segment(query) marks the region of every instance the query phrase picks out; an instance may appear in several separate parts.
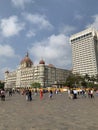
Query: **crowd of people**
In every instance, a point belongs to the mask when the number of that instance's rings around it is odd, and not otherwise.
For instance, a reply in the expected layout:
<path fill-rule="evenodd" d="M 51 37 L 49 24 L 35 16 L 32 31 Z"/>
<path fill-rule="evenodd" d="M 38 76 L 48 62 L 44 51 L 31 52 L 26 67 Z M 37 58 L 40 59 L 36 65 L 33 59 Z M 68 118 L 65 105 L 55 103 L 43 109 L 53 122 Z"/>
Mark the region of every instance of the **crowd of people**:
<path fill-rule="evenodd" d="M 32 101 L 32 91 L 28 89 L 27 90 L 26 89 L 24 93 L 26 96 L 26 100 L 28 101 Z M 40 100 L 44 99 L 43 98 L 44 92 L 41 88 L 38 92 L 37 89 L 35 89 L 34 94 L 36 97 L 38 94 L 39 93 Z M 53 93 L 53 91 L 51 89 L 49 92 L 49 98 L 52 99 Z"/>
<path fill-rule="evenodd" d="M 0 91 L 0 96 L 2 101 L 5 101 L 6 94 L 7 92 L 9 96 L 11 96 L 16 93 L 23 95 L 25 95 L 26 102 L 27 101 L 32 101 L 32 96 L 36 96 L 39 95 L 40 100 L 42 100 L 44 95 L 44 93 L 46 93 L 47 92 L 49 96 L 50 100 L 51 99 L 53 98 L 53 94 L 60 94 L 61 93 L 57 88 L 54 92 L 52 89 L 48 91 L 43 91 L 43 89 L 38 90 L 36 89 L 33 91 L 29 89 L 17 90 L 19 89 L 15 90 L 11 89 L 4 91 L 6 90 L 2 89 Z M 76 99 L 80 97 L 81 95 L 81 97 L 85 97 L 86 98 L 87 97 L 92 99 L 93 97 L 94 99 L 94 90 L 92 89 L 87 90 L 85 89 L 79 89 L 81 90 L 73 89 L 69 89 L 67 90 L 68 96 L 70 99 Z M 98 95 L 98 91 L 96 91 L 97 96 Z"/>
<path fill-rule="evenodd" d="M 87 98 L 86 97 L 90 98 L 94 98 L 94 90 L 92 89 L 87 90 L 85 89 L 79 89 L 81 90 L 73 89 L 69 89 L 68 92 L 68 97 L 71 99 L 76 99 L 80 96 L 83 97 Z"/>

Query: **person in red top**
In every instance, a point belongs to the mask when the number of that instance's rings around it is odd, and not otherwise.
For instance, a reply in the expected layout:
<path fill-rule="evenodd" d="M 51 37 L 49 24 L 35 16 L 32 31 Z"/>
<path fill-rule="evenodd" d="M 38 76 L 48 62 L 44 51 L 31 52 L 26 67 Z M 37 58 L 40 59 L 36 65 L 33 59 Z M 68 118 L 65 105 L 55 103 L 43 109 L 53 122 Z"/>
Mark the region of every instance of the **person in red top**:
<path fill-rule="evenodd" d="M 43 92 L 44 91 L 40 90 L 40 99 L 44 98 L 43 97 Z"/>

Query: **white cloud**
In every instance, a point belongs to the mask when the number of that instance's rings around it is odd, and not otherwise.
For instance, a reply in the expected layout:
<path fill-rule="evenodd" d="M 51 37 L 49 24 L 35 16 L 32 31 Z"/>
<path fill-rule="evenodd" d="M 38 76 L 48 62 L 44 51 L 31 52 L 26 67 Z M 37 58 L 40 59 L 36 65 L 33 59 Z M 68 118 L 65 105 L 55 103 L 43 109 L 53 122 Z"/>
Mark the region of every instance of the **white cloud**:
<path fill-rule="evenodd" d="M 10 60 L 13 59 L 13 60 L 17 58 L 19 58 L 19 56 L 15 54 L 15 52 L 13 48 L 9 45 L 4 44 L 6 45 L 1 45 L 0 43 L 0 79 L 4 79 L 4 74 L 6 70 L 10 70 L 11 72 L 12 68 L 7 67 L 10 65 L 11 67 L 11 64 L 14 64 L 13 61 Z"/>
<path fill-rule="evenodd" d="M 46 16 L 45 15 L 35 14 L 25 13 L 23 14 L 25 18 L 25 19 L 31 23 L 32 24 L 36 25 L 37 28 L 42 29 L 47 29 L 48 30 L 53 28 L 52 24 L 48 21 Z"/>
<path fill-rule="evenodd" d="M 24 23 L 19 22 L 18 17 L 16 16 L 12 16 L 7 19 L 7 18 L 1 20 L 0 26 L 1 28 L 2 33 L 4 37 L 8 37 L 16 35 L 18 35 L 19 32 L 24 29 Z"/>
<path fill-rule="evenodd" d="M 24 9 L 26 4 L 29 3 L 33 2 L 32 3 L 35 1 L 33 0 L 11 0 L 13 4 L 15 7 L 19 7 L 23 9 Z"/>
<path fill-rule="evenodd" d="M 98 29 L 98 14 L 96 15 L 95 15 L 91 18 L 93 18 L 93 23 L 89 24 L 86 26 L 87 28 L 92 27 Z"/>
<path fill-rule="evenodd" d="M 0 68 L 0 80 L 4 80 L 4 77 L 5 71 L 8 69 L 4 67 L 5 68 Z"/>
<path fill-rule="evenodd" d="M 77 13 L 75 15 L 75 19 L 80 20 L 84 19 L 83 18 L 83 16 Z"/>
<path fill-rule="evenodd" d="M 58 35 L 53 35 L 49 37 L 50 38 L 44 40 L 40 42 L 35 43 L 32 47 L 31 49 L 30 47 L 30 52 L 33 56 L 33 59 L 35 56 L 36 62 L 37 64 L 41 58 L 42 56 L 44 60 L 45 58 L 45 62 L 49 64 L 51 64 L 49 63 L 56 65 L 54 66 L 64 68 L 66 69 L 70 67 L 71 67 L 71 48 L 69 42 L 69 37 L 66 36 L 62 34 Z"/>
<path fill-rule="evenodd" d="M 36 33 L 34 31 L 30 30 L 26 35 L 28 37 L 32 37 L 36 36 Z"/>
<path fill-rule="evenodd" d="M 66 35 L 68 35 L 77 29 L 73 26 L 65 25 L 61 26 L 63 27 L 60 27 L 59 31 L 61 32 L 59 33 L 62 33 Z"/>
<path fill-rule="evenodd" d="M 7 57 L 14 57 L 15 55 L 14 49 L 9 45 L 0 45 L 0 57 L 4 57 L 2 56 Z"/>

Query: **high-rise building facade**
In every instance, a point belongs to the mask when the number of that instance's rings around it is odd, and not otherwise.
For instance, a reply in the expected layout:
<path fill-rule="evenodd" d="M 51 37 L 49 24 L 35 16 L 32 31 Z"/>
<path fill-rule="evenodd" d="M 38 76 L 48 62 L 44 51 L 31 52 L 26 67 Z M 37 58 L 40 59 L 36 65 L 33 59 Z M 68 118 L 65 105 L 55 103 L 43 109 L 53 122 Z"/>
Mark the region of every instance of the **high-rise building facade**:
<path fill-rule="evenodd" d="M 40 83 L 42 87 L 46 87 L 51 86 L 54 84 L 58 84 L 56 83 L 63 84 L 66 80 L 66 79 L 70 73 L 70 71 L 68 70 L 57 68 L 53 65 L 52 64 L 46 65 L 44 60 L 41 59 L 38 65 L 34 65 L 32 61 L 29 57 L 28 52 L 25 57 L 21 60 L 19 67 L 14 71 L 13 72 L 9 72 L 8 69 L 5 73 L 5 88 L 27 88 L 31 87 L 31 84 L 35 82 Z"/>
<path fill-rule="evenodd" d="M 98 33 L 95 29 L 91 28 L 89 28 L 85 30 L 71 36 L 70 38 L 72 49 L 72 59 L 73 71 L 74 75 L 76 73 L 83 75 L 88 74 L 90 76 L 98 74 Z"/>

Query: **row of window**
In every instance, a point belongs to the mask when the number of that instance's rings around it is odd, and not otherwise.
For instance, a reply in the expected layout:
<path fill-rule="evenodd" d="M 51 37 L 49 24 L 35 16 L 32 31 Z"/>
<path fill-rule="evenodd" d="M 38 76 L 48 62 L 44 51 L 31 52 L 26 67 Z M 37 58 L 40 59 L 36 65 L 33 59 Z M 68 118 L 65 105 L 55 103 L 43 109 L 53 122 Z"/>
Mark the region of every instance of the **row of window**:
<path fill-rule="evenodd" d="M 79 37 L 76 38 L 71 40 L 71 42 L 82 39 L 83 38 L 90 36 L 89 37 L 93 34 L 92 33 L 91 31 L 90 33 L 88 33 Z"/>

